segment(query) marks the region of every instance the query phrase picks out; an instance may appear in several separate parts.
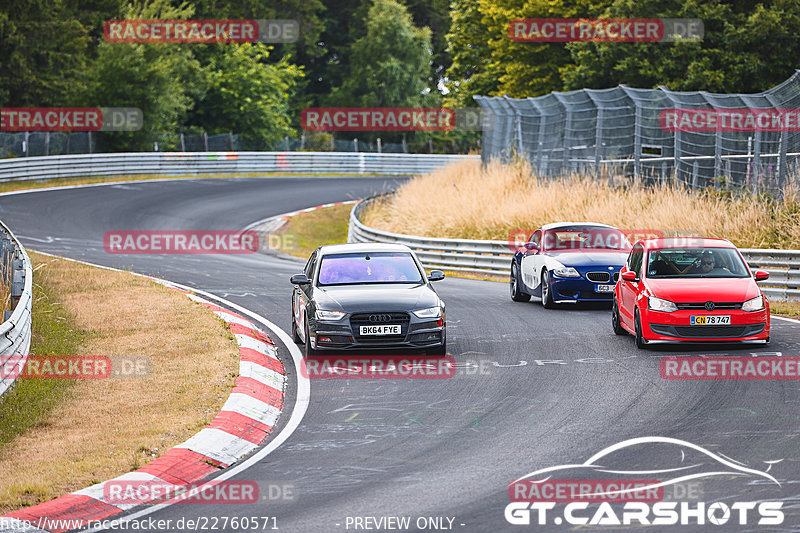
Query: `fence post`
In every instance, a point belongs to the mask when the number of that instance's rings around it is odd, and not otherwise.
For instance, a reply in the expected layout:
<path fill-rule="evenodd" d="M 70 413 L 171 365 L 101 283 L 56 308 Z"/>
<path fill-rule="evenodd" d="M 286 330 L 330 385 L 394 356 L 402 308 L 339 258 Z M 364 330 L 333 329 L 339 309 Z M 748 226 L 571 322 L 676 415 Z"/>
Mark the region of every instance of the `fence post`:
<path fill-rule="evenodd" d="M 300 150 L 303 150 L 305 146 L 305 132 L 303 132 L 302 134 L 301 132 L 301 137 Z"/>
<path fill-rule="evenodd" d="M 756 131 L 754 141 L 754 154 L 752 170 L 751 172 L 752 176 L 753 193 L 757 194 L 759 186 L 759 182 L 761 173 L 761 163 L 760 159 L 761 145 L 761 131 Z"/>
<path fill-rule="evenodd" d="M 638 182 L 641 178 L 641 156 L 642 146 L 641 129 L 642 113 L 641 106 L 638 100 L 634 100 L 635 111 L 634 116 L 634 180 Z"/>
<path fill-rule="evenodd" d="M 69 155 L 70 153 L 70 147 L 72 134 L 70 133 L 69 133 L 66 138 L 66 145 L 65 150 L 66 148 L 66 154 Z"/>
<path fill-rule="evenodd" d="M 378 153 L 382 153 L 382 150 L 381 139 L 379 136 L 377 139 L 377 149 Z"/>
<path fill-rule="evenodd" d="M 186 152 L 185 145 L 184 133 L 180 133 L 180 140 L 181 152 Z"/>
<path fill-rule="evenodd" d="M 404 153 L 408 153 L 406 141 L 404 135 L 401 141 L 402 147 Z"/>
<path fill-rule="evenodd" d="M 693 163 L 692 170 L 692 189 L 693 191 L 697 190 L 698 186 L 698 167 L 699 165 L 697 160 L 696 159 Z"/>
<path fill-rule="evenodd" d="M 784 190 L 786 176 L 787 156 L 788 132 L 785 128 L 781 133 L 780 138 L 778 166 L 778 198 L 781 203 L 784 199 Z"/>
<path fill-rule="evenodd" d="M 45 140 L 44 144 L 45 144 L 44 154 L 45 156 L 49 155 L 50 134 L 49 130 L 48 132 L 45 132 Z"/>
<path fill-rule="evenodd" d="M 90 130 L 88 133 L 88 153 L 91 154 L 93 153 L 92 138 L 92 133 Z"/>
<path fill-rule="evenodd" d="M 30 134 L 29 132 L 25 132 L 24 136 L 24 140 L 23 142 L 24 144 L 23 151 L 26 157 L 30 156 L 29 155 L 29 148 L 30 144 L 29 140 Z"/>
<path fill-rule="evenodd" d="M 208 142 L 208 137 L 207 132 L 204 131 L 203 133 L 204 145 L 205 152 L 207 152 L 209 151 Z"/>
<path fill-rule="evenodd" d="M 234 151 L 234 146 L 233 133 L 231 132 L 229 132 L 229 147 L 230 151 Z"/>
<path fill-rule="evenodd" d="M 355 138 L 353 139 L 354 151 L 354 152 L 358 152 L 358 140 L 359 139 Z"/>

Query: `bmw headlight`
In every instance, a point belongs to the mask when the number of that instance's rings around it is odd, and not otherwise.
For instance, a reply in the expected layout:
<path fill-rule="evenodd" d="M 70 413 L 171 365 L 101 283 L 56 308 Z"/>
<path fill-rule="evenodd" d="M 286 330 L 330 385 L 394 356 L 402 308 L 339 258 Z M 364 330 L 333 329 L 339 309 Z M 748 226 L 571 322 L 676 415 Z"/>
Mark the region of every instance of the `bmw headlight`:
<path fill-rule="evenodd" d="M 576 269 L 572 267 L 564 267 L 560 268 L 557 268 L 551 271 L 557 276 L 560 277 L 571 278 L 580 277 L 580 275 Z"/>
<path fill-rule="evenodd" d="M 324 321 L 338 320 L 345 316 L 346 313 L 340 311 L 316 310 L 315 316 L 317 320 L 326 320 Z"/>
<path fill-rule="evenodd" d="M 744 311 L 756 311 L 764 309 L 764 303 L 763 296 L 760 295 L 747 301 L 743 302 L 742 309 Z"/>
<path fill-rule="evenodd" d="M 672 312 L 677 310 L 676 304 L 670 301 L 655 297 L 651 296 L 648 299 L 648 307 L 650 310 L 666 312 Z"/>
<path fill-rule="evenodd" d="M 436 306 L 437 307 L 433 307 L 412 311 L 415 316 L 422 319 L 429 318 L 438 318 L 440 315 L 440 307 Z"/>

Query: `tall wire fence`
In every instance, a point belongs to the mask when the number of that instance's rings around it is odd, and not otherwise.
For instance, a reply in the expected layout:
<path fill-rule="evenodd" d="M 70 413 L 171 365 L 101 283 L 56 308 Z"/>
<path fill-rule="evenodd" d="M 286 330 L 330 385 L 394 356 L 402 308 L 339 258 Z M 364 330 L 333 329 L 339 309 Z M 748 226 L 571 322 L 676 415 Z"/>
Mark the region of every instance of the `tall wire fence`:
<path fill-rule="evenodd" d="M 528 162 L 539 176 L 553 177 L 579 173 L 613 181 L 615 176 L 644 182 L 677 181 L 693 189 L 706 187 L 745 188 L 756 193 L 767 192 L 781 197 L 788 187 L 800 187 L 798 168 L 800 161 L 800 127 L 782 127 L 782 131 L 773 131 L 768 128 L 754 128 L 761 131 L 734 131 L 718 123 L 713 131 L 665 127 L 663 112 L 681 110 L 711 110 L 720 115 L 746 109 L 754 113 L 765 111 L 775 114 L 800 108 L 800 70 L 778 86 L 758 94 L 714 94 L 702 91 L 678 93 L 660 85 L 657 89 L 638 89 L 623 85 L 605 90 L 586 89 L 566 92 L 555 92 L 537 97 L 522 98 L 474 96 L 485 115 L 481 149 L 483 163 L 496 159 L 506 162 L 522 159 Z"/>

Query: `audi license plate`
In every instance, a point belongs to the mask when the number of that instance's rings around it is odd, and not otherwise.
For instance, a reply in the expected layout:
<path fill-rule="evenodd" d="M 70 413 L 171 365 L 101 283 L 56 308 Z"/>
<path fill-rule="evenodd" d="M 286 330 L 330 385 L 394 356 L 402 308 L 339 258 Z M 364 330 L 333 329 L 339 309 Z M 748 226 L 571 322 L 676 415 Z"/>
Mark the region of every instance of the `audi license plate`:
<path fill-rule="evenodd" d="M 401 335 L 401 325 L 388 325 L 366 326 L 362 325 L 360 328 L 360 335 L 364 336 L 369 335 Z"/>
<path fill-rule="evenodd" d="M 731 315 L 691 315 L 690 318 L 690 325 L 730 325 L 731 321 Z"/>
<path fill-rule="evenodd" d="M 598 293 L 610 293 L 614 291 L 615 286 L 613 285 L 595 285 L 595 291 Z"/>

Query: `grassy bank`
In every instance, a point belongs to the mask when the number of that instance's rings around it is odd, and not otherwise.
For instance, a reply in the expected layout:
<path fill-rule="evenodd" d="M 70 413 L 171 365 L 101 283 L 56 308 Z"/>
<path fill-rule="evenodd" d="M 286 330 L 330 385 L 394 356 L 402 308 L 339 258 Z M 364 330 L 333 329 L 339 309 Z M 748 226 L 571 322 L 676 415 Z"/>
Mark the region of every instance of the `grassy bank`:
<path fill-rule="evenodd" d="M 190 301 L 184 295 L 127 273 L 104 270 L 31 253 L 35 271 L 32 355 L 99 355 L 147 362 L 146 371 L 125 380 L 114 374 L 108 379 L 74 380 L 46 379 L 18 379 L 13 389 L 0 399 L 0 471 L 8 473 L 0 477 L 0 513 L 41 502 L 139 468 L 191 436 L 213 419 L 231 391 L 238 368 L 238 349 L 226 326 L 204 307 Z"/>
<path fill-rule="evenodd" d="M 572 179 L 550 181 L 531 177 L 529 167 L 495 164 L 483 167 L 478 162 L 460 162 L 425 176 L 418 177 L 403 185 L 389 202 L 379 204 L 365 214 L 363 220 L 368 226 L 394 232 L 434 237 L 507 240 L 510 232 L 523 229 L 531 231 L 542 224 L 557 221 L 591 221 L 607 223 L 624 229 L 657 229 L 667 234 L 694 235 L 727 238 L 740 247 L 800 249 L 800 204 L 796 196 L 782 205 L 766 197 L 736 196 L 719 192 L 693 193 L 682 188 L 665 186 L 653 188 L 627 187 L 611 187 L 604 181 Z"/>

